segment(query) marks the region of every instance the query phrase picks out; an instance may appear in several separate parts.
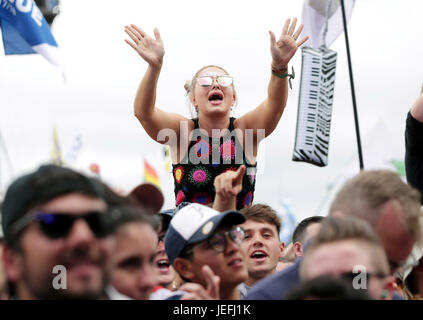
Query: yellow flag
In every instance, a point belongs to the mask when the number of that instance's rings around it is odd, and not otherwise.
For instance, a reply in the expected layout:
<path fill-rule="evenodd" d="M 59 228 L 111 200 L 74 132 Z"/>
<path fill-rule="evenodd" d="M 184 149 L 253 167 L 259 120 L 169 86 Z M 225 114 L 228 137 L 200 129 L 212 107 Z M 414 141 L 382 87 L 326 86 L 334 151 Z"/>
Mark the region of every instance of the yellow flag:
<path fill-rule="evenodd" d="M 51 162 L 57 165 L 63 165 L 62 155 L 57 133 L 56 125 L 54 125 L 53 128 L 52 138 L 51 155 Z"/>
<path fill-rule="evenodd" d="M 172 164 L 170 152 L 170 149 L 168 145 L 165 145 L 164 148 L 165 166 L 165 171 L 169 173 L 172 172 Z"/>

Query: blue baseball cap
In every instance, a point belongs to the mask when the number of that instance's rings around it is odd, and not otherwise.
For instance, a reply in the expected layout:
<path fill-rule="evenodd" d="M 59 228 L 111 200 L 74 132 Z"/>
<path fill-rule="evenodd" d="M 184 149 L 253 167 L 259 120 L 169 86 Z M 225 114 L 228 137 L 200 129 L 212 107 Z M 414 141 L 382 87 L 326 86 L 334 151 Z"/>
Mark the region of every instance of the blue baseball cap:
<path fill-rule="evenodd" d="M 186 246 L 204 241 L 212 236 L 218 227 L 224 223 L 228 225 L 236 225 L 244 223 L 246 220 L 245 216 L 241 213 L 237 211 L 226 211 L 221 213 L 213 209 L 203 205 L 197 204 L 188 204 L 176 212 L 169 225 L 165 238 L 165 245 L 166 253 L 171 264 L 173 264 L 175 259 L 179 256 Z"/>

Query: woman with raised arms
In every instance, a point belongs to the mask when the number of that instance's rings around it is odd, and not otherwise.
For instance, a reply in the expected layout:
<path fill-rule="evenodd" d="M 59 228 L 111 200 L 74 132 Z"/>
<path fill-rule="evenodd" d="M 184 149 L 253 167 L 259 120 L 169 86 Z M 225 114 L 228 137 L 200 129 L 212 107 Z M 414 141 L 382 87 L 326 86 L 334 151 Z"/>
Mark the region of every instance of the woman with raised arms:
<path fill-rule="evenodd" d="M 228 170 L 240 171 L 243 175 L 243 186 L 236 199 L 237 209 L 250 206 L 253 200 L 256 172 L 256 157 L 260 141 L 272 133 L 279 121 L 286 105 L 288 94 L 288 64 L 298 49 L 309 37 L 298 40 L 304 25 L 296 28 L 297 18 L 287 19 L 278 40 L 270 30 L 271 72 L 266 99 L 253 110 L 237 118 L 231 117 L 230 113 L 237 100 L 233 79 L 227 71 L 221 67 L 213 65 L 206 66 L 197 71 L 191 80 L 184 85 L 190 102 L 195 109 L 196 117 L 189 119 L 181 115 L 164 111 L 156 107 L 156 90 L 165 51 L 159 31 L 154 28 L 154 39 L 136 25 L 125 26 L 125 31 L 132 40 L 124 40 L 149 64 L 137 91 L 134 104 L 134 113 L 149 136 L 159 143 L 168 144 L 172 155 L 176 205 L 182 202 L 193 202 L 208 205 L 213 202 L 215 194 L 213 183 L 216 176 Z"/>

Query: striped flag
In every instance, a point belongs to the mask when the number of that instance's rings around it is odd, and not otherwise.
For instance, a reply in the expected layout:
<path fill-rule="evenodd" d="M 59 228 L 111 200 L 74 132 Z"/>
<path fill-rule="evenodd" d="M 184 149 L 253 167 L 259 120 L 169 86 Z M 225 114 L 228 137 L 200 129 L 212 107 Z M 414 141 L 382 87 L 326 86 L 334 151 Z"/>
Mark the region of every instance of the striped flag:
<path fill-rule="evenodd" d="M 51 162 L 57 165 L 63 165 L 63 161 L 57 132 L 56 125 L 54 125 L 53 128 L 52 137 L 51 156 Z"/>
<path fill-rule="evenodd" d="M 34 0 L 0 0 L 0 25 L 2 33 L 4 50 L 6 55 L 39 53 L 52 64 L 58 67 L 62 67 L 62 63 L 58 46 L 51 32 L 48 24 Z"/>
<path fill-rule="evenodd" d="M 340 0 L 304 0 L 302 14 L 302 23 L 304 24 L 304 28 L 302 34 L 310 36 L 308 42 L 308 46 L 318 49 L 324 44 L 328 48 L 339 36 L 343 31 L 342 9 L 341 7 Z M 355 2 L 355 0 L 344 0 L 346 18 L 349 22 Z M 328 14 L 328 25 L 326 31 L 326 14 Z M 326 40 L 324 42 L 324 35 Z"/>
<path fill-rule="evenodd" d="M 160 188 L 160 184 L 159 177 L 155 169 L 149 164 L 147 160 L 144 160 L 144 182 L 145 182 L 153 184 L 159 188 Z"/>

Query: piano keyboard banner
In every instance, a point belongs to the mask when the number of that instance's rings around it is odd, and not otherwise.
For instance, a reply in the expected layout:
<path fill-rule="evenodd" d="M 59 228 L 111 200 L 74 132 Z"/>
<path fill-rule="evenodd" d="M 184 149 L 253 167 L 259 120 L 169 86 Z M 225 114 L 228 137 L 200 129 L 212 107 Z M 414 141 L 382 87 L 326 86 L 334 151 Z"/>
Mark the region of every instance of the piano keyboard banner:
<path fill-rule="evenodd" d="M 297 117 L 296 136 L 293 157 L 293 161 L 298 161 L 307 162 L 322 167 L 328 165 L 328 155 L 330 131 L 335 80 L 337 53 L 334 51 L 323 47 L 316 49 L 309 47 L 302 47 L 302 64 L 298 110 Z"/>

